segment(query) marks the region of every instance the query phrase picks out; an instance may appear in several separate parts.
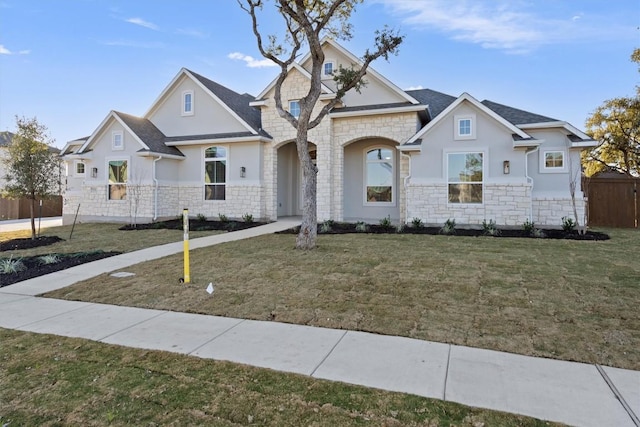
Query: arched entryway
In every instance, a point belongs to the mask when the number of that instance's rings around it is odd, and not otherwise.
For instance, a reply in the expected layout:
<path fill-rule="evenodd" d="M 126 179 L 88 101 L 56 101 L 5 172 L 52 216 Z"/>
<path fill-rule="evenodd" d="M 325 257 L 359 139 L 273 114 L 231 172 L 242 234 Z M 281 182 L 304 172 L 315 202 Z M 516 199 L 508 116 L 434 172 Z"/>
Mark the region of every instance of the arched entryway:
<path fill-rule="evenodd" d="M 399 153 L 396 148 L 398 144 L 392 140 L 384 138 L 368 138 L 352 142 L 344 147 L 344 178 L 343 185 L 344 221 L 359 221 L 376 222 L 388 216 L 394 221 L 400 221 L 400 170 Z"/>
<path fill-rule="evenodd" d="M 297 151 L 295 140 L 279 147 L 277 151 L 277 213 L 278 217 L 289 216 L 297 216 L 302 215 L 302 170 Z M 312 160 L 315 162 L 316 156 L 316 145 L 309 142 L 309 149 Z"/>

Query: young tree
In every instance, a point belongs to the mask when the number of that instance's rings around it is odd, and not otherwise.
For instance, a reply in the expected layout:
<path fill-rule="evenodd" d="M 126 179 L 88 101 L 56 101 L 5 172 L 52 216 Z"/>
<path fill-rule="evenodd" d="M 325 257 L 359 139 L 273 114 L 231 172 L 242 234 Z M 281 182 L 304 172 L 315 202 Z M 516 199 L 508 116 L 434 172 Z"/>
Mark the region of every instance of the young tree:
<path fill-rule="evenodd" d="M 273 0 L 275 7 L 284 20 L 285 26 L 285 46 L 279 43 L 275 35 L 269 35 L 266 44 L 258 27 L 258 14 L 268 0 L 238 0 L 239 5 L 251 16 L 253 30 L 260 53 L 281 67 L 275 86 L 275 104 L 279 116 L 288 121 L 296 130 L 296 144 L 298 156 L 303 170 L 303 216 L 300 231 L 296 240 L 296 248 L 301 249 L 312 249 L 316 246 L 317 228 L 316 193 L 317 189 L 317 168 L 313 163 L 309 153 L 308 140 L 308 132 L 320 124 L 323 119 L 341 100 L 348 91 L 352 89 L 359 91 L 365 83 L 363 78 L 370 63 L 381 57 L 388 59 L 389 54 L 396 54 L 403 39 L 398 33 L 387 28 L 375 32 L 375 47 L 373 51 L 367 50 L 363 56 L 360 64 L 347 68 L 340 67 L 333 76 L 337 86 L 336 97 L 325 105 L 316 116 L 312 118 L 312 111 L 318 101 L 321 91 L 321 72 L 325 57 L 320 40 L 326 35 L 338 39 L 347 40 L 351 38 L 351 25 L 348 20 L 361 0 Z M 297 118 L 283 108 L 281 88 L 287 76 L 289 68 L 295 61 L 304 44 L 309 48 L 312 65 L 310 82 L 307 94 L 299 100 L 300 112 Z"/>
<path fill-rule="evenodd" d="M 8 147 L 8 155 L 5 160 L 6 168 L 4 195 L 10 198 L 26 198 L 30 200 L 30 212 L 32 235 L 32 240 L 36 237 L 35 219 L 36 203 L 38 199 L 46 198 L 57 194 L 60 189 L 60 163 L 57 153 L 52 150 L 50 145 L 54 142 L 48 135 L 46 126 L 39 123 L 35 117 L 31 119 L 16 117 L 17 131 Z"/>
<path fill-rule="evenodd" d="M 632 97 L 615 98 L 606 101 L 593 112 L 586 122 L 588 134 L 601 143 L 590 151 L 583 152 L 583 163 L 585 167 L 585 175 L 590 176 L 603 170 L 612 169 L 631 176 L 640 174 L 640 87 L 636 87 L 636 95 Z M 640 65 L 640 49 L 635 49 L 630 59 Z"/>

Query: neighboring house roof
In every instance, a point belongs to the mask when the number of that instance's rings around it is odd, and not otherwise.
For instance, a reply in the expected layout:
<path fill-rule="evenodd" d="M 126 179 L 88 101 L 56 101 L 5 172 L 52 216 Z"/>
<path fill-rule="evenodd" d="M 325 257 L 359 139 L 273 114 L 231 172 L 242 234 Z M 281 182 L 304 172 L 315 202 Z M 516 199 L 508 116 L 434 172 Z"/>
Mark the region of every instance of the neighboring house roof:
<path fill-rule="evenodd" d="M 411 90 L 405 91 L 410 95 L 428 107 L 431 120 L 438 116 L 443 111 L 456 100 L 456 97 L 433 90 L 429 89 L 421 89 L 417 90 Z"/>
<path fill-rule="evenodd" d="M 11 132 L 7 131 L 4 131 L 0 132 L 0 147 L 6 146 L 10 144 L 15 134 Z"/>
<path fill-rule="evenodd" d="M 518 125 L 538 123 L 549 122 L 557 122 L 558 120 L 526 111 L 504 105 L 487 100 L 485 100 L 481 103 L 514 125 Z"/>

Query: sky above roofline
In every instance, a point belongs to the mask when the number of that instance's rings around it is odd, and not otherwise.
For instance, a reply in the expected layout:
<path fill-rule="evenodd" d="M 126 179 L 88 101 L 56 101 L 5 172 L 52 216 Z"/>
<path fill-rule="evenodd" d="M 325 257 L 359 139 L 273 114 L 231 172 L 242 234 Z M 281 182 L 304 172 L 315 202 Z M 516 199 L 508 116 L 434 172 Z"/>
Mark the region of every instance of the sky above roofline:
<path fill-rule="evenodd" d="M 15 131 L 15 116 L 37 117 L 50 131 L 59 148 L 71 140 L 91 134 L 112 109 L 141 117 L 181 68 L 186 67 L 237 92 L 257 95 L 275 78 L 278 69 L 259 56 L 249 18 L 234 1 L 121 1 L 62 0 L 54 2 L 38 0 L 0 0 L 0 131 Z M 598 0 L 536 0 L 366 0 L 353 14 L 354 38 L 339 43 L 358 57 L 372 44 L 375 29 L 388 25 L 406 35 L 399 54 L 373 64 L 373 68 L 402 89 L 428 88 L 455 96 L 467 91 L 478 100 L 488 100 L 568 122 L 583 130 L 586 117 L 607 98 L 632 95 L 639 82 L 637 66 L 628 60 L 634 48 L 640 47 L 640 4 L 635 0 L 619 0 L 614 3 Z M 261 27 L 267 34 L 279 31 L 279 17 L 267 9 Z"/>

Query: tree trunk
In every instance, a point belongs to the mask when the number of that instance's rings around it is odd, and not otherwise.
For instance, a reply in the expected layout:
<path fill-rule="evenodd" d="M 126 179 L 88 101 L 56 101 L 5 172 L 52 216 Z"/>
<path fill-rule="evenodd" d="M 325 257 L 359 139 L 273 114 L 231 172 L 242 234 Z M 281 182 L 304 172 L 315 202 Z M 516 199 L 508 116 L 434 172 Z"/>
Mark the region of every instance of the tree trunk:
<path fill-rule="evenodd" d="M 303 125 L 299 125 L 297 136 L 296 144 L 298 155 L 303 171 L 303 213 L 300 231 L 296 239 L 296 248 L 303 250 L 311 250 L 316 247 L 317 230 L 317 168 L 313 163 L 309 151 L 307 137 L 307 130 Z"/>
<path fill-rule="evenodd" d="M 30 201 L 30 220 L 31 224 L 32 236 L 31 235 L 32 240 L 35 240 L 36 235 L 35 218 L 35 208 L 36 200 L 34 196 Z"/>

